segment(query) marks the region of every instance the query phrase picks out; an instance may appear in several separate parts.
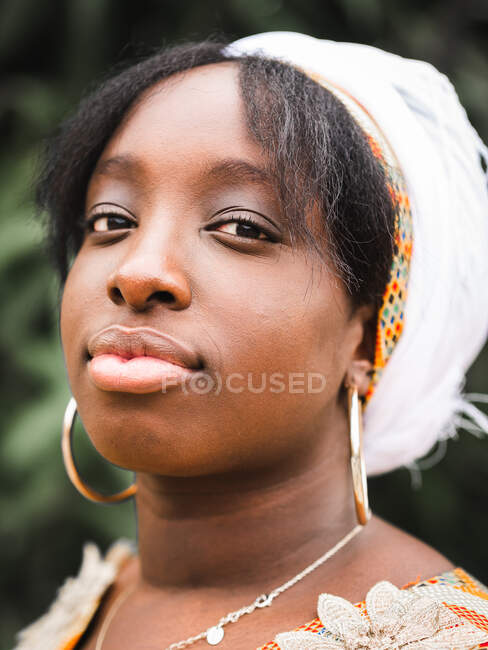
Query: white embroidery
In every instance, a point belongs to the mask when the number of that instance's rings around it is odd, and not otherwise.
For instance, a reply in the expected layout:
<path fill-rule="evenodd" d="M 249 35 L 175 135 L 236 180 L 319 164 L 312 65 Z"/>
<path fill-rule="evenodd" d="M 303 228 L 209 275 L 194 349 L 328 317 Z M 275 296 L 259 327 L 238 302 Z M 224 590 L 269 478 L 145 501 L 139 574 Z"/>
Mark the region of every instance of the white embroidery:
<path fill-rule="evenodd" d="M 293 631 L 276 635 L 275 642 L 284 650 L 336 650 L 340 648 L 347 650 L 398 650 L 404 648 L 410 650 L 470 650 L 477 647 L 479 643 L 488 640 L 488 635 L 466 621 L 458 617 L 442 604 L 431 598 L 418 592 L 399 589 L 390 583 L 385 581 L 376 584 L 368 593 L 366 599 L 367 616 L 362 615 L 359 609 L 345 599 L 324 593 L 318 597 L 318 617 L 328 633 L 324 635 L 308 632 Z"/>

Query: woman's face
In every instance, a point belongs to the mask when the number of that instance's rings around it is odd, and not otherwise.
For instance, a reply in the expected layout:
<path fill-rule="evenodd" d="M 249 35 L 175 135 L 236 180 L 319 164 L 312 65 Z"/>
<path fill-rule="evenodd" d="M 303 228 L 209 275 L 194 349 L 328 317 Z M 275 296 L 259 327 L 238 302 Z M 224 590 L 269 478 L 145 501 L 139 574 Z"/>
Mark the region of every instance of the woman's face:
<path fill-rule="evenodd" d="M 337 432 L 337 416 L 346 418 L 337 393 L 364 334 L 360 316 L 352 316 L 342 283 L 325 267 L 311 264 L 311 256 L 299 248 L 292 249 L 273 187 L 265 172 L 263 153 L 247 131 L 235 64 L 227 63 L 201 67 L 152 87 L 128 115 L 108 143 L 88 184 L 85 219 L 92 221 L 66 281 L 61 308 L 61 335 L 70 384 L 85 428 L 98 451 L 111 462 L 133 470 L 173 476 L 197 476 L 232 471 L 250 471 L 293 460 Z M 160 331 L 185 345 L 187 354 L 176 358 L 177 363 L 199 361 L 200 369 L 181 371 L 158 387 L 153 378 L 175 367 L 155 358 L 127 360 L 142 355 L 179 354 L 157 339 Z M 156 329 L 149 343 L 144 334 L 123 339 L 118 330 L 110 337 L 96 334 L 113 325 Z M 238 224 L 230 219 L 248 219 L 253 223 Z"/>

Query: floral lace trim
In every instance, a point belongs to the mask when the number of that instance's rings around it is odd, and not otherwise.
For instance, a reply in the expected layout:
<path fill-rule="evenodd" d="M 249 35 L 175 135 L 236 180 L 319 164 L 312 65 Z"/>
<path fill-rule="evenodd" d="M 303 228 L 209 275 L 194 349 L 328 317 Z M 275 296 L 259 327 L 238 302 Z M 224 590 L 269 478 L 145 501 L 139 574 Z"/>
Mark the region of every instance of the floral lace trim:
<path fill-rule="evenodd" d="M 274 641 L 284 650 L 336 650 L 340 648 L 347 650 L 389 650 L 393 649 L 424 650 L 472 649 L 488 639 L 488 634 L 465 619 L 461 619 L 451 609 L 434 597 L 428 596 L 429 589 L 400 590 L 389 582 L 384 581 L 376 584 L 366 595 L 365 610 L 361 610 L 345 599 L 324 593 L 318 597 L 318 616 L 325 629 L 319 634 L 303 631 L 294 631 L 278 634 Z M 453 591 L 453 587 L 443 587 L 447 589 Z"/>

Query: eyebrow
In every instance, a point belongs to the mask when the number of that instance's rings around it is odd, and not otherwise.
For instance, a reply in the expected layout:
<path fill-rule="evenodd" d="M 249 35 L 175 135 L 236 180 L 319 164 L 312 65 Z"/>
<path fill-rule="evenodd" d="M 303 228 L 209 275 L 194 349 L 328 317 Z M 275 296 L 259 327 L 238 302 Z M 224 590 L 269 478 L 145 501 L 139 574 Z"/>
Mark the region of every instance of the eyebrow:
<path fill-rule="evenodd" d="M 113 175 L 121 177 L 132 175 L 135 171 L 141 171 L 142 165 L 137 158 L 130 154 L 123 154 L 99 161 L 95 167 L 93 174 L 93 176 L 98 175 Z"/>
<path fill-rule="evenodd" d="M 241 159 L 236 159 L 229 158 L 220 161 L 216 164 L 206 169 L 206 173 L 211 177 L 215 177 L 216 179 L 223 180 L 231 184 L 240 184 L 243 182 L 259 183 L 274 186 L 275 180 L 270 172 L 263 168 Z"/>

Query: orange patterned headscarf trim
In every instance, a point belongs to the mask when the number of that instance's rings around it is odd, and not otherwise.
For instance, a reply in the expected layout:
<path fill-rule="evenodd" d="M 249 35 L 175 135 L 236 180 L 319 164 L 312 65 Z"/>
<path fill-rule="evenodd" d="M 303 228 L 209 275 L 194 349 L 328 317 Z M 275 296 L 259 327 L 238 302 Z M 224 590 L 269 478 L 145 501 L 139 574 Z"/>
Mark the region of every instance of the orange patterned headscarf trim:
<path fill-rule="evenodd" d="M 394 235 L 394 253 L 389 277 L 377 316 L 374 368 L 364 402 L 364 406 L 368 403 L 381 377 L 384 369 L 402 333 L 405 317 L 405 306 L 407 297 L 410 263 L 412 255 L 413 239 L 412 214 L 405 180 L 401 169 L 391 147 L 373 118 L 359 102 L 343 89 L 333 84 L 317 73 L 304 70 L 305 74 L 334 94 L 344 105 L 366 135 L 372 151 L 384 170 L 395 212 Z"/>

